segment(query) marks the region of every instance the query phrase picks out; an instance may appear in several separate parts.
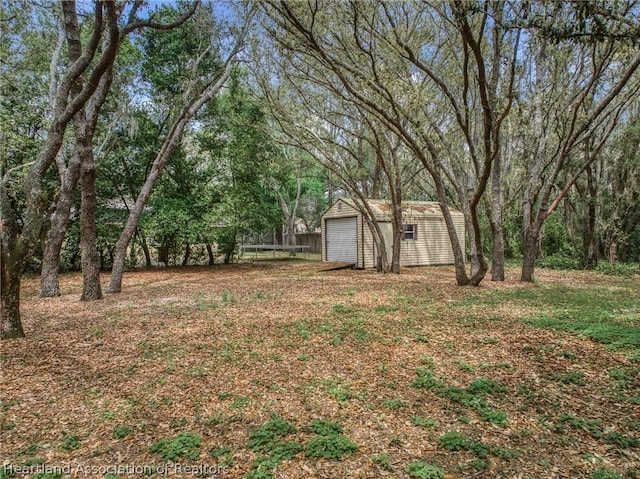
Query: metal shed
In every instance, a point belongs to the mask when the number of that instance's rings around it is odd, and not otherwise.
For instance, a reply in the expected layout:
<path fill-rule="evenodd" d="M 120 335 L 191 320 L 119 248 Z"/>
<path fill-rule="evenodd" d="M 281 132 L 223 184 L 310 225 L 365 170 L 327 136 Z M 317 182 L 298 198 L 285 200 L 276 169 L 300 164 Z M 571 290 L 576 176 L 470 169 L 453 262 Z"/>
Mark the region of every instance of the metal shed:
<path fill-rule="evenodd" d="M 454 264 L 453 253 L 445 222 L 438 203 L 434 202 L 408 201 L 402 203 L 404 237 L 401 243 L 400 262 L 401 266 L 417 266 Z M 322 243 L 322 260 L 332 262 L 336 261 L 353 263 L 358 268 L 366 268 L 375 267 L 376 253 L 372 234 L 355 202 L 350 199 L 340 199 L 322 215 L 321 227 Z M 383 233 L 388 250 L 389 259 L 391 259 L 392 225 L 390 216 L 391 206 L 388 201 L 371 199 L 366 202 L 375 215 L 375 219 Z M 463 213 L 451 209 L 458 237 L 464 252 L 465 246 L 465 225 Z"/>

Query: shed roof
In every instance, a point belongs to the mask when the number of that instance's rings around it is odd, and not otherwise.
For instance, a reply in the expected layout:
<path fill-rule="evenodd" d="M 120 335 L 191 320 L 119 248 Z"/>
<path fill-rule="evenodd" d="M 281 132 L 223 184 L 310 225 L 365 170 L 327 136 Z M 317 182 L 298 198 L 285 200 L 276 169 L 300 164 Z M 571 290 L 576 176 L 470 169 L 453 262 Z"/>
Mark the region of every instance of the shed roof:
<path fill-rule="evenodd" d="M 402 210 L 404 214 L 411 216 L 441 216 L 442 213 L 438 202 L 416 201 L 406 201 L 402 203 Z M 391 205 L 388 200 L 372 199 L 367 199 L 367 203 L 376 216 L 386 216 L 390 214 L 391 210 Z M 358 209 L 354 200 L 352 199 L 341 198 L 339 201 L 343 201 L 355 209 Z M 451 214 L 463 214 L 455 209 L 450 208 Z"/>

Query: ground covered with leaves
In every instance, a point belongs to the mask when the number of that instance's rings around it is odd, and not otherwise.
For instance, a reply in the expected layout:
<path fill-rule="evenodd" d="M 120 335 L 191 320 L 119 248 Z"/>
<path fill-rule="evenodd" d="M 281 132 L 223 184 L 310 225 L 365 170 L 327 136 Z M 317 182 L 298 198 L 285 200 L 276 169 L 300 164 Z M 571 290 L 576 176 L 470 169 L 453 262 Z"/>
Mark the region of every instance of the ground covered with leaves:
<path fill-rule="evenodd" d="M 396 276 L 349 270 L 323 271 L 321 263 L 300 261 L 129 272 L 125 277 L 123 292 L 92 303 L 79 302 L 80 275 L 62 277 L 63 296 L 49 300 L 37 297 L 38 277 L 24 281 L 22 312 L 28 338 L 0 343 L 2 379 L 0 400 L 2 477 L 60 478 L 65 477 L 137 477 L 358 478 L 362 477 L 421 478 L 640 478 L 640 276 L 618 277 L 582 272 L 538 271 L 539 284 L 520 284 L 515 268 L 504 283 L 483 282 L 480 288 L 457 288 L 452 268 L 411 268 Z"/>

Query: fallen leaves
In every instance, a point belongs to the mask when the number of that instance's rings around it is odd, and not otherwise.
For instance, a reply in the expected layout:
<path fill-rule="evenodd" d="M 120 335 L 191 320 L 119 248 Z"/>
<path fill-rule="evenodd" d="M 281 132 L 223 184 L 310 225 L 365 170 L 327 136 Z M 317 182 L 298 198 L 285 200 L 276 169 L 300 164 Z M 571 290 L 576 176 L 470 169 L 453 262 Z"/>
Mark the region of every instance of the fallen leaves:
<path fill-rule="evenodd" d="M 249 471 L 257 455 L 247 447 L 251 432 L 278 414 L 299 427 L 319 418 L 337 422 L 358 446 L 358 453 L 338 461 L 294 457 L 277 466 L 276 478 L 405 476 L 406 465 L 417 460 L 442 466 L 448 477 L 589 477 L 593 468 L 606 466 L 621 473 L 640 466 L 636 449 L 621 449 L 598 440 L 578 427 L 559 432 L 553 429 L 563 414 L 601 421 L 604 431 L 639 437 L 629 422 L 640 421 L 640 407 L 617 393 L 605 371 L 630 365 L 624 356 L 607 351 L 602 345 L 567 334 L 534 328 L 519 321 L 532 311 L 505 303 L 489 304 L 473 301 L 473 295 L 538 287 L 510 280 L 503 283 L 486 282 L 478 289 L 456 287 L 452 268 L 404 268 L 401 275 L 382 275 L 369 271 L 336 270 L 322 272 L 316 263 L 298 263 L 180 268 L 126 273 L 123 292 L 90 304 L 78 301 L 79 274 L 61 277 L 61 288 L 74 293 L 55 298 L 37 298 L 37 278 L 25 281 L 22 307 L 27 339 L 2 342 L 2 423 L 0 452 L 15 466 L 39 458 L 51 465 L 161 464 L 162 460 L 149 449 L 159 439 L 190 431 L 202 437 L 201 464 L 216 464 L 220 459 L 207 454 L 210 449 L 227 446 L 234 452 L 223 477 L 241 477 Z M 492 409 L 506 413 L 507 427 L 499 427 L 483 420 L 474 408 L 443 399 L 431 391 L 412 387 L 416 369 L 432 363 L 434 375 L 448 385 L 466 389 L 476 377 L 494 380 L 508 388 L 503 398 L 490 398 Z M 450 431 L 461 432 L 489 446 L 519 450 L 520 455 L 510 460 L 492 457 L 484 470 L 475 469 L 473 453 L 448 451 L 439 446 L 438 438 Z M 606 280 L 591 273 L 538 271 L 539 280 L 546 284 L 562 283 L 587 288 Z M 387 453 L 393 472 L 385 471 L 372 461 L 373 454 Z M 79 448 L 64 451 L 60 448 L 67 433 L 78 437 Z M 414 415 L 437 422 L 437 429 L 416 426 L 411 419 Z M 133 433 L 118 440 L 113 437 L 114 426 L 128 426 Z M 403 404 L 397 410 L 384 405 Z"/>

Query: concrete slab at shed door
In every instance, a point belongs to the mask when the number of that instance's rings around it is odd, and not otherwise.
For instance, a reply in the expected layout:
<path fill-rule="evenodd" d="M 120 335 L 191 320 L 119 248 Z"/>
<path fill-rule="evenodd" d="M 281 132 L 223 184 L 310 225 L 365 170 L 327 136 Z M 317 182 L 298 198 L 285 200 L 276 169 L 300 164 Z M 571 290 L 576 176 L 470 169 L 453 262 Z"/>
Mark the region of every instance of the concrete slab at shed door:
<path fill-rule="evenodd" d="M 337 261 L 357 264 L 357 217 L 351 217 L 349 218 L 343 218 L 327 219 L 325 224 L 326 230 L 326 241 L 327 261 Z"/>

